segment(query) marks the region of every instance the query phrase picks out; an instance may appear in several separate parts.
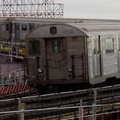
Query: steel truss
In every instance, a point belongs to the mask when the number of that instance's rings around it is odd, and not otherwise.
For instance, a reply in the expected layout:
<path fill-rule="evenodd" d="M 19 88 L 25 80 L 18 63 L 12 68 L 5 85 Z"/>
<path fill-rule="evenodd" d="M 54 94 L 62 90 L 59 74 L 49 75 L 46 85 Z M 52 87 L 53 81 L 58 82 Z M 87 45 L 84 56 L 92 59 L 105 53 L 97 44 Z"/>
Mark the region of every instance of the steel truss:
<path fill-rule="evenodd" d="M 57 3 L 53 2 L 56 0 L 2 0 L 1 9 L 1 13 L 0 15 L 4 17 L 35 17 L 50 18 L 59 18 L 63 17 L 63 8 L 64 8 L 62 3 Z"/>

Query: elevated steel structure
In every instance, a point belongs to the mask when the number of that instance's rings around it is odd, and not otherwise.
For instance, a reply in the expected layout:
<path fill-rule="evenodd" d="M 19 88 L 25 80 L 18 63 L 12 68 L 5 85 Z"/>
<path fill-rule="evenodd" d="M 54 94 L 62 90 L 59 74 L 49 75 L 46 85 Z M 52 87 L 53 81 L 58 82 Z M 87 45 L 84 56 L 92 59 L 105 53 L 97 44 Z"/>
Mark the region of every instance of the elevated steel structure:
<path fill-rule="evenodd" d="M 61 3 L 55 3 L 55 0 L 2 0 L 1 7 L 1 11 L 0 15 L 4 17 L 33 17 L 50 18 L 59 18 L 63 17 L 63 4 Z"/>

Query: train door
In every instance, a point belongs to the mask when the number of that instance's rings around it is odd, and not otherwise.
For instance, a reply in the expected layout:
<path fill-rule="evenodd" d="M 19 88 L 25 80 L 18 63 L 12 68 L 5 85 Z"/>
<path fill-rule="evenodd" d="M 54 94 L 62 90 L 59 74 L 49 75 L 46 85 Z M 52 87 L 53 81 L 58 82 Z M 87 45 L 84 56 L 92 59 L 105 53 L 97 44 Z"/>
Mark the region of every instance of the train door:
<path fill-rule="evenodd" d="M 67 47 L 68 63 L 68 79 L 71 80 L 69 79 L 74 79 L 73 82 L 75 82 L 75 80 L 79 82 L 80 79 L 82 81 L 80 82 L 87 80 L 87 66 L 86 62 L 87 64 L 86 51 L 87 53 L 86 48 L 86 37 L 70 37 L 68 38 L 67 39 Z M 72 76 L 71 74 L 72 72 Z"/>
<path fill-rule="evenodd" d="M 64 38 L 47 38 L 49 39 L 45 39 L 46 49 L 46 59 L 47 79 L 50 80 L 62 80 L 63 78 L 63 81 L 66 77 L 66 63 L 65 65 L 66 61 L 65 63 L 66 59 L 66 42 Z M 56 82 L 57 84 L 57 81 Z"/>
<path fill-rule="evenodd" d="M 94 63 L 94 75 L 95 77 L 100 76 L 101 76 L 102 72 L 101 65 L 101 47 L 100 36 L 94 36 L 94 61 L 93 59 Z"/>
<path fill-rule="evenodd" d="M 103 36 L 104 40 L 103 38 L 103 47 L 104 45 L 103 50 L 103 75 L 110 75 L 115 74 L 118 70 L 118 46 L 116 45 L 118 45 L 116 37 L 116 35 L 112 34 L 107 34 Z"/>

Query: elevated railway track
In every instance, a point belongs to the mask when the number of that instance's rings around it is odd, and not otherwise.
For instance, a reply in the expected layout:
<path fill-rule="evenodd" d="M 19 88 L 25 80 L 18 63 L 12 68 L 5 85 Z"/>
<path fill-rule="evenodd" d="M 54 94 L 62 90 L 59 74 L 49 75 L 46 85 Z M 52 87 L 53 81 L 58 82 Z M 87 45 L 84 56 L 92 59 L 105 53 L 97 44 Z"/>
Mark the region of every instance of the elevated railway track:
<path fill-rule="evenodd" d="M 120 85 L 115 85 L 111 86 L 108 86 L 99 88 L 87 89 L 76 91 L 74 91 L 59 93 L 48 94 L 39 96 L 39 95 L 28 96 L 19 98 L 13 98 L 10 100 L 1 100 L 0 103 L 0 119 L 3 120 L 10 119 L 17 118 L 18 117 L 17 112 L 20 113 L 20 111 L 18 109 L 19 100 L 21 100 L 21 103 L 24 103 L 25 107 L 21 109 L 23 110 L 25 114 L 24 113 L 25 120 L 31 120 L 36 118 L 40 118 L 40 120 L 44 120 L 46 119 L 53 120 L 53 119 L 57 120 L 77 117 L 79 116 L 80 100 L 82 100 L 82 106 L 84 107 L 83 111 L 83 115 L 86 116 L 92 116 L 93 112 L 93 108 L 95 108 L 96 112 L 95 114 L 98 115 L 101 113 L 105 114 L 105 113 L 114 111 L 115 112 L 119 112 L 120 110 Z M 95 90 L 96 92 L 98 94 L 95 94 Z"/>
<path fill-rule="evenodd" d="M 94 108 L 96 110 L 95 114 L 98 115 L 102 113 L 107 115 L 107 112 L 114 112 L 119 113 L 120 109 L 120 86 L 119 84 L 117 85 L 103 87 L 92 89 L 86 89 L 82 90 L 59 93 L 48 94 L 39 96 L 37 92 L 33 90 L 29 91 L 9 94 L 3 95 L 0 96 L 0 120 L 9 120 L 7 119 L 17 120 L 19 115 L 17 114 L 21 114 L 21 108 L 17 107 L 22 105 L 19 104 L 19 100 L 22 101 L 20 102 L 26 106 L 22 108 L 22 113 L 24 113 L 24 116 L 25 120 L 30 120 L 38 118 L 41 120 L 49 119 L 50 120 L 60 120 L 70 118 L 74 118 L 79 116 L 80 102 L 81 99 L 82 101 L 83 113 L 83 117 L 86 116 L 92 116 L 94 112 L 93 111 Z M 9 45 L 8 47 L 6 47 L 5 46 L 1 48 L 1 55 L 8 55 L 6 56 L 22 59 L 25 54 L 24 48 L 21 49 L 17 47 L 13 49 L 14 48 L 10 49 Z M 95 96 L 94 90 L 96 89 L 97 93 Z M 93 106 L 94 104 L 98 106 Z"/>

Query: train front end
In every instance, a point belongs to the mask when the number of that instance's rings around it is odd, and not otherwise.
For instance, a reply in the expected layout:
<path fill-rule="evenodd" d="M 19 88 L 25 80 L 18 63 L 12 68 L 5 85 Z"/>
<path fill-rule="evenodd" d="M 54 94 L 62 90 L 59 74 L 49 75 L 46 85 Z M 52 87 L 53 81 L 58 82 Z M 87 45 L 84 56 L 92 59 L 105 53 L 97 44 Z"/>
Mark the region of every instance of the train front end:
<path fill-rule="evenodd" d="M 86 43 L 87 37 L 83 32 L 79 31 L 75 28 L 73 26 L 67 25 L 57 24 L 59 25 L 44 25 L 35 29 L 30 33 L 28 35 L 26 38 L 26 48 L 27 52 L 26 59 L 26 71 L 27 81 L 29 85 L 34 86 L 43 86 L 52 88 L 57 86 L 57 87 L 61 86 L 65 88 L 66 85 L 70 86 L 71 84 L 72 88 L 74 84 L 79 85 L 77 84 L 89 82 L 88 81 L 88 71 L 87 50 Z"/>

